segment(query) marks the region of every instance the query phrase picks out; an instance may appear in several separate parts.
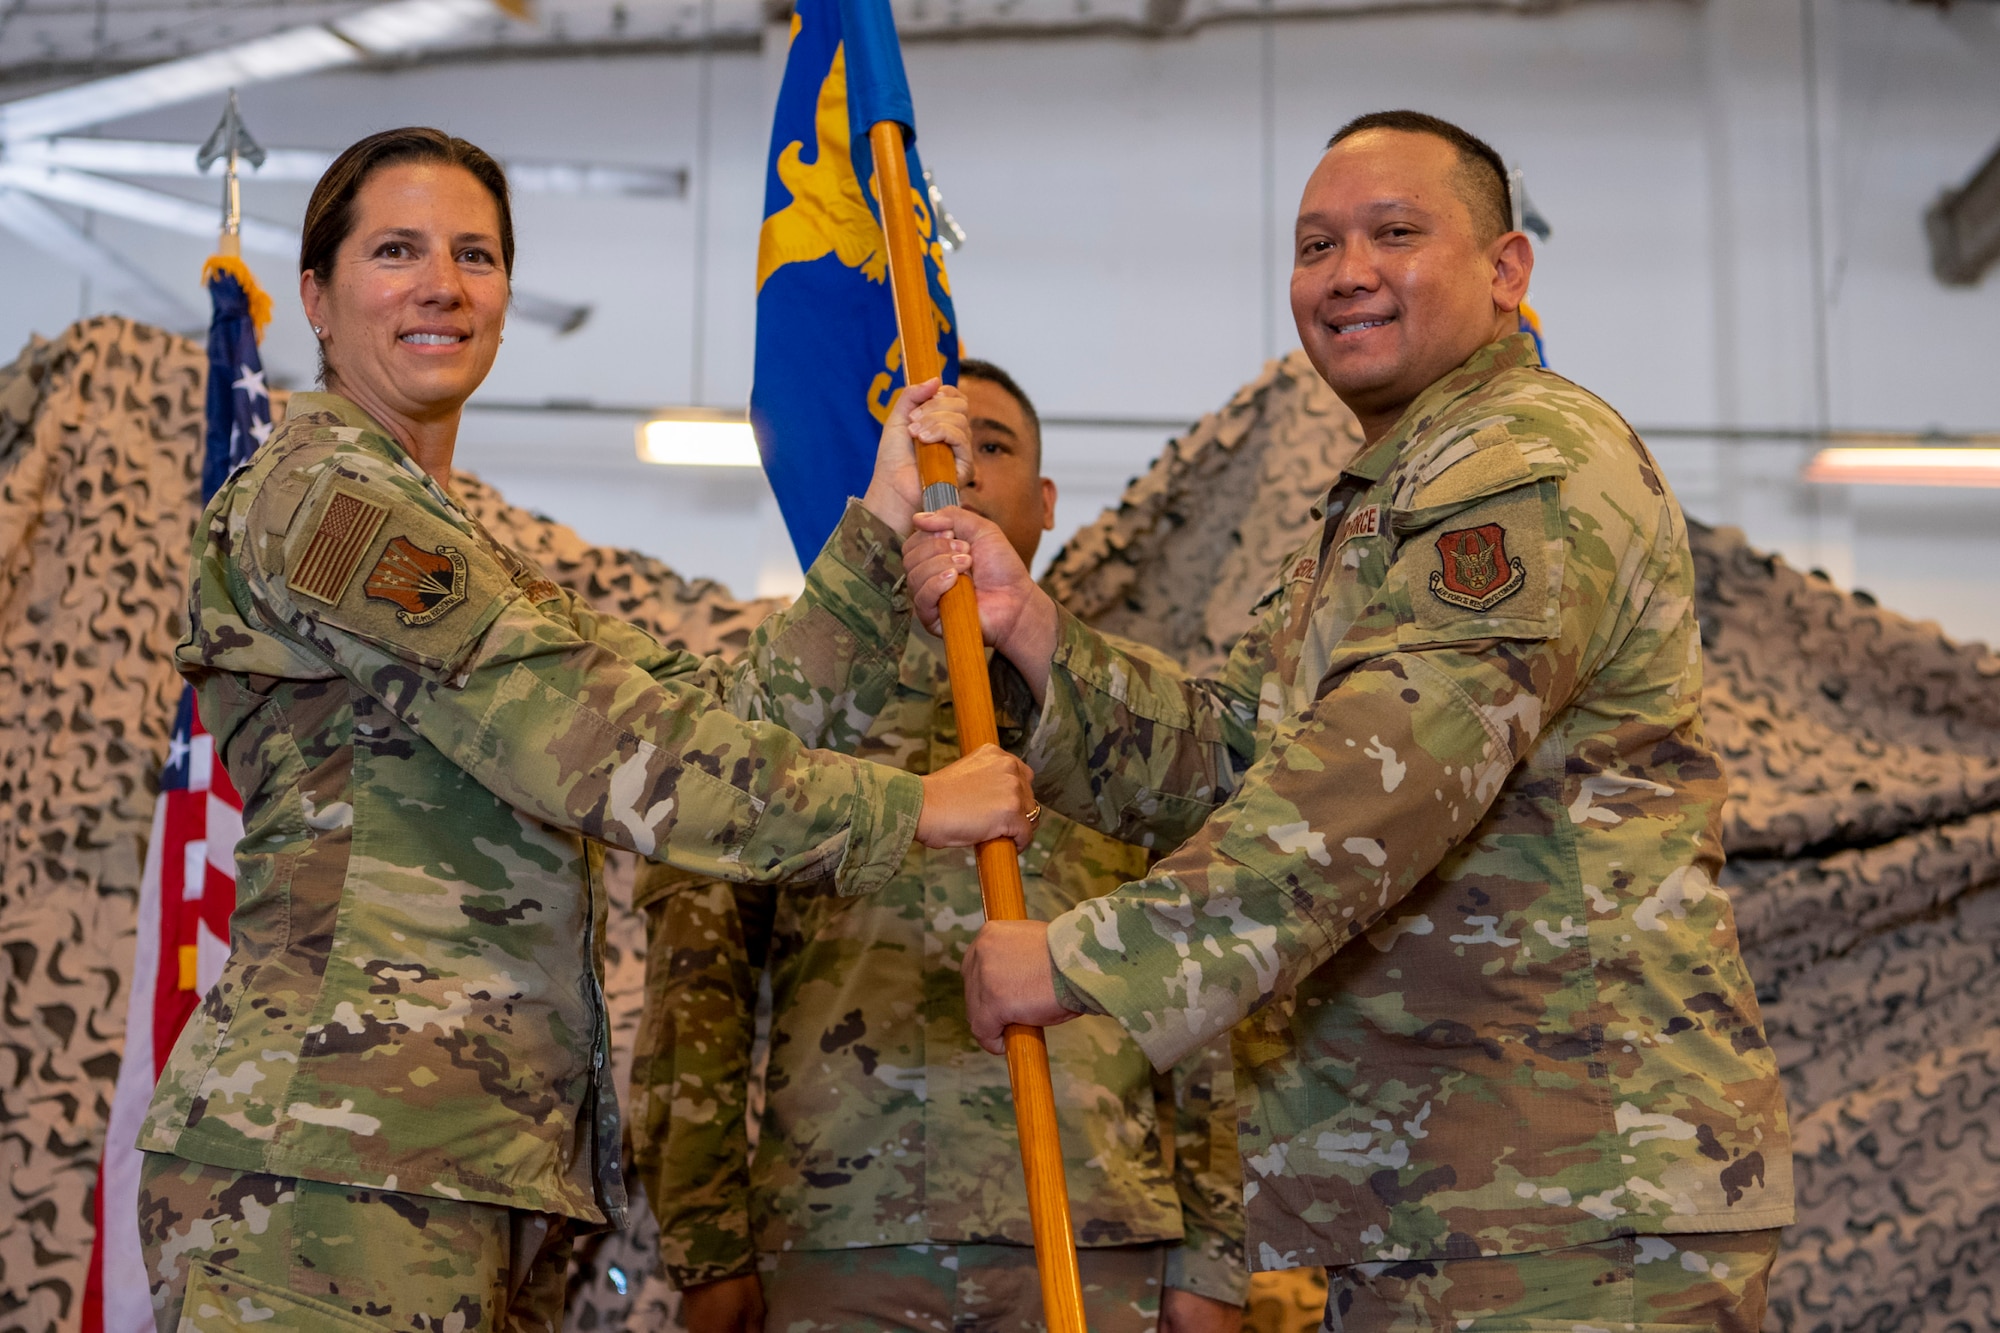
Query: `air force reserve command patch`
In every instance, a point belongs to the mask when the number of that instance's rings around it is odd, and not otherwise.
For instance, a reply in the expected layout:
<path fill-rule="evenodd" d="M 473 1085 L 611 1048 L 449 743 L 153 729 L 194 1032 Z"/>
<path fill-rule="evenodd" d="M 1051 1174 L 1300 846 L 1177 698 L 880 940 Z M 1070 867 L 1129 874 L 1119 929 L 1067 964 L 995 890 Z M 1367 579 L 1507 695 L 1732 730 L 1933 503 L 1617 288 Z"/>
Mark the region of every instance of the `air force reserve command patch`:
<path fill-rule="evenodd" d="M 1509 557 L 1505 549 L 1505 531 L 1499 524 L 1488 524 L 1446 532 L 1435 540 L 1442 567 L 1430 574 L 1429 589 L 1438 599 L 1452 605 L 1479 612 L 1487 611 L 1520 590 L 1526 581 L 1526 569 L 1520 557 Z"/>
<path fill-rule="evenodd" d="M 1517 486 L 1471 505 L 1455 504 L 1429 528 L 1412 534 L 1399 553 L 1411 620 L 1399 633 L 1401 643 L 1448 642 L 1459 637 L 1498 634 L 1506 637 L 1545 638 L 1560 632 L 1560 603 L 1554 591 L 1560 587 L 1565 546 L 1559 481 L 1549 479 L 1531 485 Z"/>
<path fill-rule="evenodd" d="M 451 545 L 440 545 L 428 552 L 400 534 L 389 541 L 363 586 L 368 597 L 398 605 L 397 617 L 403 624 L 414 627 L 432 624 L 466 600 L 467 562 L 463 553 Z"/>

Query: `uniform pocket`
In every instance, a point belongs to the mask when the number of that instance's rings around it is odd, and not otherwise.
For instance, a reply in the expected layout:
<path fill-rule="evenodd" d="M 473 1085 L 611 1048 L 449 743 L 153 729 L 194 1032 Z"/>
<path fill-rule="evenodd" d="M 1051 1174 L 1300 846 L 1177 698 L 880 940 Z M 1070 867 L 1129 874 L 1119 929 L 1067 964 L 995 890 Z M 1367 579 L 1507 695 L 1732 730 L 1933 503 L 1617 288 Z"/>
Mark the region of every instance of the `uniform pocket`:
<path fill-rule="evenodd" d="M 342 1308 L 303 1296 L 208 1263 L 196 1263 L 190 1270 L 179 1326 L 180 1333 L 234 1333 L 249 1326 L 268 1331 L 291 1330 L 308 1333 L 333 1327 L 377 1332 L 387 1325 L 363 1319 Z"/>
<path fill-rule="evenodd" d="M 1710 1330 L 1714 1327 L 1707 1322 L 1672 1324 L 1587 1318 L 1582 1319 L 1524 1318 L 1495 1315 L 1452 1320 L 1447 1326 L 1468 1333 L 1689 1333 L 1695 1329 Z M 1422 1317 L 1399 1309 L 1393 1316 L 1377 1317 L 1376 1311 L 1354 1311 L 1343 1317 L 1330 1312 L 1322 1333 L 1397 1333 L 1402 1330 L 1430 1326 Z"/>
<path fill-rule="evenodd" d="M 1031 916 L 1046 921 L 1069 910 L 1082 901 L 1109 893 L 1121 885 L 1145 878 L 1151 859 L 1145 850 L 1057 816 L 1046 815 L 1036 837 L 1020 857 Z"/>

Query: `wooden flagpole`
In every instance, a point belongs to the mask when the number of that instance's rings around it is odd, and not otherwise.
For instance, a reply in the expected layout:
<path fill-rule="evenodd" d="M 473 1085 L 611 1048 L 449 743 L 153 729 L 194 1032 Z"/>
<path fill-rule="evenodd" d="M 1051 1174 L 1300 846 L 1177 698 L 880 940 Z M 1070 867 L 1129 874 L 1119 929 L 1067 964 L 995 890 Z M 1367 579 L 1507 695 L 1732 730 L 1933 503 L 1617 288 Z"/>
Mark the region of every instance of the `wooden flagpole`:
<path fill-rule="evenodd" d="M 1005 1043 L 1046 1320 L 1050 1333 L 1086 1333 L 1080 1281 L 1044 1032 L 1035 1026 L 1008 1025 Z M 917 230 L 901 124 L 883 120 L 871 126 L 870 135 L 896 312 L 908 383 L 920 383 L 943 372 L 925 264 L 926 247 Z M 939 608 L 962 753 L 999 742 L 975 591 L 969 579 L 959 579 L 945 594 Z M 976 853 L 987 920 L 1026 919 L 1025 899 L 1016 847 L 1005 838 L 982 843 Z M 927 509 L 957 502 L 955 461 L 948 445 L 919 443 L 917 456 Z"/>

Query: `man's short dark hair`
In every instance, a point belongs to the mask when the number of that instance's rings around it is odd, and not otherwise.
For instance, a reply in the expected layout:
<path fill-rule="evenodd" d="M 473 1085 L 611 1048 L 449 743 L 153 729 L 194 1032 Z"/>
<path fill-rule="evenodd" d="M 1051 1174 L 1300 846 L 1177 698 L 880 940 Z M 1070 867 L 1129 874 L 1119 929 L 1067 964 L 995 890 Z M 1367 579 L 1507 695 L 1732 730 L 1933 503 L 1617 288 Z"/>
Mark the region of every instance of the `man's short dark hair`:
<path fill-rule="evenodd" d="M 979 379 L 993 384 L 1004 391 L 1018 403 L 1033 429 L 1036 467 L 1040 468 L 1041 450 L 1041 425 L 1037 411 L 1028 395 L 1006 370 L 989 361 L 972 358 L 961 358 L 959 372 L 961 381 L 968 378 Z"/>
<path fill-rule="evenodd" d="M 1513 212 L 1510 183 L 1502 157 L 1489 144 L 1459 126 L 1434 116 L 1411 110 L 1394 110 L 1364 114 L 1343 125 L 1327 142 L 1327 149 L 1360 132 L 1381 129 L 1429 135 L 1454 147 L 1460 160 L 1454 184 L 1488 241 L 1512 229 Z"/>

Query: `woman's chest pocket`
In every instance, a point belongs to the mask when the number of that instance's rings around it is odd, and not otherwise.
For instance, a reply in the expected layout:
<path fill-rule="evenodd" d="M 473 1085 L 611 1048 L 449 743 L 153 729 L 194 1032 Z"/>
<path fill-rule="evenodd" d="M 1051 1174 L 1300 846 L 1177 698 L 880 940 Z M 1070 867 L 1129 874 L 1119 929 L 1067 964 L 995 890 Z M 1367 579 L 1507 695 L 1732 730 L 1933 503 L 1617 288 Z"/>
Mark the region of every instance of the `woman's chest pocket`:
<path fill-rule="evenodd" d="M 1144 879 L 1152 861 L 1145 849 L 1114 839 L 1045 811 L 1041 830 L 1021 857 L 1028 914 L 1032 919 L 1049 920 L 1088 899 L 1110 893 L 1123 884 Z"/>

